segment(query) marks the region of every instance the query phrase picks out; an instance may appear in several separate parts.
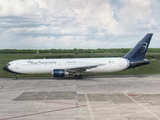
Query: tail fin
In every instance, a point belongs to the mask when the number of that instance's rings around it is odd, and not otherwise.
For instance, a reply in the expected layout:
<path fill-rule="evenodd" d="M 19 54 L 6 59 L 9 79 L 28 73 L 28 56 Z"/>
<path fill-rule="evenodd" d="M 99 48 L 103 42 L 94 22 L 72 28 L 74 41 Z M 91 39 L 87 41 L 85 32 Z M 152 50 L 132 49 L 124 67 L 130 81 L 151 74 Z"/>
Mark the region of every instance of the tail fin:
<path fill-rule="evenodd" d="M 146 54 L 148 47 L 150 43 L 150 41 L 152 37 L 153 33 L 149 33 L 145 35 L 142 39 L 142 40 L 137 43 L 135 47 L 128 52 L 124 57 L 125 58 L 130 59 L 143 60 Z"/>

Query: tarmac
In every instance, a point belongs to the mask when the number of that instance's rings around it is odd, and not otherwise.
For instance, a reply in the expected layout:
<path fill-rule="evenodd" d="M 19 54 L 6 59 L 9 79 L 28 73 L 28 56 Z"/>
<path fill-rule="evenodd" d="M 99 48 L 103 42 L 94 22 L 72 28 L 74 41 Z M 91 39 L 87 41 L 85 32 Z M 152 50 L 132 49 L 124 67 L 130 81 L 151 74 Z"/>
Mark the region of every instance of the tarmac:
<path fill-rule="evenodd" d="M 85 77 L 82 79 L 76 79 L 68 77 L 59 79 L 55 78 L 18 78 L 18 80 L 13 80 L 13 78 L 0 78 L 0 120 L 160 120 L 160 75 L 133 75 L 129 76 L 99 76 Z"/>

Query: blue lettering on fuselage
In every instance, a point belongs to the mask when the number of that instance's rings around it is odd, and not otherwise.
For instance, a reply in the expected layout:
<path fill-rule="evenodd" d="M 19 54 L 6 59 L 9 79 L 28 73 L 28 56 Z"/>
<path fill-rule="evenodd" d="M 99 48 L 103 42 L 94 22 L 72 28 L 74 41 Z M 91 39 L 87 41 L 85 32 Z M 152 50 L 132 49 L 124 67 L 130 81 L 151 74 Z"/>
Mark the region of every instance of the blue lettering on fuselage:
<path fill-rule="evenodd" d="M 28 65 L 56 65 L 58 63 L 55 61 L 34 61 L 30 60 L 26 62 L 28 62 Z"/>

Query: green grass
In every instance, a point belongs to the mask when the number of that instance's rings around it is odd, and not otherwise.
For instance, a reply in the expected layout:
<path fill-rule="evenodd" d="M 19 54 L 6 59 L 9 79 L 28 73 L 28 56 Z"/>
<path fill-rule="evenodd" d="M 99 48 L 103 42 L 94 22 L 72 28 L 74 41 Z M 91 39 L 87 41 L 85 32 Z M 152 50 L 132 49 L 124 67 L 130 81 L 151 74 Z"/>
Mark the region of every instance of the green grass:
<path fill-rule="evenodd" d="M 50 58 L 76 58 L 99 57 L 111 57 L 122 56 L 125 54 L 121 53 L 116 53 L 112 54 L 106 53 L 79 53 L 77 54 L 73 53 L 67 54 L 69 53 L 62 53 L 58 54 L 54 53 L 55 54 L 50 54 L 44 53 L 46 54 L 0 54 L 0 77 L 12 77 L 12 74 L 7 72 L 2 69 L 4 65 L 8 63 L 10 61 L 18 59 L 34 59 L 39 58 L 37 59 Z M 118 72 L 108 73 L 101 73 L 95 75 L 125 75 L 148 74 L 159 74 L 160 72 L 160 59 L 153 59 L 155 60 L 150 59 L 151 63 L 151 64 L 135 68 L 134 69 L 130 69 Z M 44 77 L 51 76 L 51 74 L 43 74 L 39 75 L 18 75 L 18 77 Z M 159 53 L 149 53 L 146 55 L 151 56 L 155 56 L 160 55 Z M 85 75 L 94 75 L 96 74 L 90 73 L 85 73 Z"/>

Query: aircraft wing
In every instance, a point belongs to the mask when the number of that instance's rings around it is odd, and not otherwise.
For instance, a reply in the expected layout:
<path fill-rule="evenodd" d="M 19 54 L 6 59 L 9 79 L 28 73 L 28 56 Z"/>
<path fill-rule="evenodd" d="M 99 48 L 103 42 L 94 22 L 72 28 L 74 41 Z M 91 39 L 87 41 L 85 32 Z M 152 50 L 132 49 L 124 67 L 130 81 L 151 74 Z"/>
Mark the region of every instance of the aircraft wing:
<path fill-rule="evenodd" d="M 65 68 L 66 71 L 69 72 L 73 73 L 78 72 L 84 72 L 89 69 L 96 68 L 96 67 L 104 65 L 105 64 L 93 64 L 91 65 L 86 65 L 82 66 L 70 67 Z"/>

